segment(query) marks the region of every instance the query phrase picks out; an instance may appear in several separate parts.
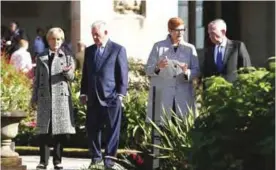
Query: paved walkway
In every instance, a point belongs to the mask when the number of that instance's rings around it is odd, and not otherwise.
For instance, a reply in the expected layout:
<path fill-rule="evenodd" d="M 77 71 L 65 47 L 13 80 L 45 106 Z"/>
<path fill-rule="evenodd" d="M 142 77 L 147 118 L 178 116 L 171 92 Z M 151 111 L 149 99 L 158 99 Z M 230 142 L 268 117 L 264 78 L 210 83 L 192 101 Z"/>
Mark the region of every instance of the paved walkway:
<path fill-rule="evenodd" d="M 90 159 L 76 158 L 71 158 L 63 157 L 62 160 L 62 164 L 64 168 L 64 170 L 82 170 L 88 167 L 90 163 Z M 27 166 L 27 170 L 36 170 L 36 166 L 38 165 L 39 161 L 39 156 L 20 156 L 22 159 L 22 164 Z M 52 157 L 50 157 L 48 168 L 48 170 L 52 170 L 54 169 L 52 163 Z"/>

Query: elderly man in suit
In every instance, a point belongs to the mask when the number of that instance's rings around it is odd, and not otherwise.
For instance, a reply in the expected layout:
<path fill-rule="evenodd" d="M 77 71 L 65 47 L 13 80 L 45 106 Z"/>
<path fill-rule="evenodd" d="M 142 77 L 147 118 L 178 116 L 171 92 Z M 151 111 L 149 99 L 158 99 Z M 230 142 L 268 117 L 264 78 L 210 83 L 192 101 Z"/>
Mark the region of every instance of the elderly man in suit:
<path fill-rule="evenodd" d="M 169 116 L 172 109 L 178 116 L 184 116 L 189 112 L 189 108 L 195 111 L 195 95 L 192 80 L 199 75 L 199 64 L 196 50 L 194 45 L 188 43 L 184 41 L 184 33 L 185 29 L 184 22 L 181 18 L 174 17 L 176 18 L 171 18 L 168 22 L 168 29 L 169 33 L 166 39 L 155 43 L 149 56 L 145 69 L 147 74 L 150 78 L 150 90 L 148 106 L 148 117 L 152 119 L 152 90 L 154 85 L 157 90 L 156 95 L 160 96 L 157 99 L 156 104 L 160 105 L 156 111 L 156 114 L 160 114 L 163 107 Z M 160 121 L 161 115 L 158 115 L 156 121 Z"/>
<path fill-rule="evenodd" d="M 60 48 L 64 40 L 64 31 L 60 28 L 51 28 L 48 32 L 46 37 L 49 44 L 49 48 L 38 56 L 36 62 L 36 71 L 34 83 L 33 92 L 31 103 L 33 108 L 37 103 L 37 133 L 39 134 L 40 150 L 40 162 L 36 169 L 47 169 L 50 152 L 49 148 L 49 144 L 53 142 L 54 146 L 53 157 L 54 170 L 64 169 L 61 165 L 62 153 L 63 149 L 62 145 L 66 139 L 66 134 L 75 134 L 75 126 L 73 110 L 70 87 L 68 83 L 74 79 L 74 73 L 75 63 L 72 56 L 68 55 L 63 51 Z"/>
<path fill-rule="evenodd" d="M 128 65 L 126 51 L 124 47 L 110 40 L 108 36 L 108 32 L 106 24 L 104 21 L 97 21 L 92 24 L 92 36 L 95 44 L 90 46 L 85 49 L 85 55 L 81 85 L 81 102 L 87 104 L 87 109 L 86 128 L 88 133 L 89 145 L 91 151 L 92 159 L 90 166 L 90 168 L 96 167 L 104 164 L 106 168 L 116 169 L 117 165 L 109 157 L 115 157 L 119 143 L 119 137 L 122 113 L 121 106 L 123 97 L 127 94 L 128 80 Z M 107 136 L 104 163 L 101 151 L 101 134 L 104 124 Z"/>
<path fill-rule="evenodd" d="M 208 48 L 203 64 L 203 69 L 202 71 L 203 77 L 209 77 L 214 75 L 216 76 L 220 75 L 226 79 L 227 81 L 232 82 L 236 80 L 237 76 L 237 70 L 242 67 L 246 67 L 251 66 L 250 56 L 249 55 L 245 45 L 242 41 L 232 40 L 228 39 L 226 36 L 227 27 L 225 21 L 221 19 L 217 19 L 209 23 L 208 28 L 208 33 L 211 41 L 214 45 Z"/>

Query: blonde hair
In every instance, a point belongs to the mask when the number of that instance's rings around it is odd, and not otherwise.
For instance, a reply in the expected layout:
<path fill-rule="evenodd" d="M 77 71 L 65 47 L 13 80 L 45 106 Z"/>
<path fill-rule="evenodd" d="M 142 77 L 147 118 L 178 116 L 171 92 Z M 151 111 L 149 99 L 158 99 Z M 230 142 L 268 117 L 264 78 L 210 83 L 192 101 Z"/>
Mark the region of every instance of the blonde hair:
<path fill-rule="evenodd" d="M 46 36 L 47 40 L 48 40 L 50 36 L 55 35 L 59 35 L 62 40 L 64 41 L 65 37 L 64 32 L 61 28 L 57 27 L 53 27 L 55 28 L 48 29 L 50 30 L 48 31 Z"/>

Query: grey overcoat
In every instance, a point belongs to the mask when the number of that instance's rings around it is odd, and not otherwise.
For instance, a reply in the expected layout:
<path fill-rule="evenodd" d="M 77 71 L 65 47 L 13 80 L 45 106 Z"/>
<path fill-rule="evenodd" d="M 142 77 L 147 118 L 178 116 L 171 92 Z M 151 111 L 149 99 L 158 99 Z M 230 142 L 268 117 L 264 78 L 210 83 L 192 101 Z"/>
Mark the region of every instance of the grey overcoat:
<path fill-rule="evenodd" d="M 146 66 L 146 73 L 150 78 L 150 87 L 148 103 L 147 112 L 147 117 L 152 119 L 152 90 L 154 85 L 156 88 L 156 103 L 155 112 L 157 120 L 154 121 L 159 121 L 164 109 L 165 111 L 170 113 L 173 103 L 174 98 L 176 102 L 176 113 L 179 115 L 184 115 L 188 112 L 188 108 L 195 109 L 195 94 L 194 89 L 192 83 L 192 79 L 198 76 L 200 71 L 199 68 L 199 64 L 196 50 L 194 45 L 188 43 L 183 41 L 180 44 L 176 52 L 174 50 L 173 46 L 171 42 L 170 35 L 165 40 L 155 43 L 149 56 Z M 158 62 L 167 56 L 169 61 L 169 65 L 166 69 L 162 69 L 157 75 L 154 71 L 156 67 Z M 184 78 L 184 74 L 181 68 L 177 64 L 180 63 L 187 63 L 190 70 L 190 73 L 187 80 Z"/>
<path fill-rule="evenodd" d="M 37 103 L 37 134 L 44 134 L 48 133 L 49 126 L 51 118 L 52 124 L 52 134 L 71 134 L 75 133 L 75 126 L 73 108 L 70 89 L 69 85 L 69 81 L 72 81 L 74 78 L 74 74 L 75 64 L 74 60 L 71 55 L 66 55 L 61 51 L 55 56 L 52 62 L 51 69 L 51 86 L 49 83 L 49 69 L 48 65 L 49 51 L 47 50 L 38 57 L 37 58 L 36 71 L 33 86 L 32 103 Z M 63 67 L 71 65 L 74 67 L 67 72 L 63 72 Z M 50 93 L 50 85 L 51 87 L 52 93 Z M 52 111 L 52 117 L 50 113 L 50 112 Z"/>

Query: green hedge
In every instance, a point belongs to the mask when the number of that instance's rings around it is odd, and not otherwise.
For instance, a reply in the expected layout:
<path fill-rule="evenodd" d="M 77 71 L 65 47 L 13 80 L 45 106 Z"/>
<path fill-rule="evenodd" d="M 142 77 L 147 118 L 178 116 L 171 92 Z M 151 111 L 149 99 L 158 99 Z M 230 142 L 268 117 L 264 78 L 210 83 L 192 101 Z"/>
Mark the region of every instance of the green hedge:
<path fill-rule="evenodd" d="M 275 127 L 275 63 L 270 63 L 268 69 L 260 68 L 241 69 L 238 80 L 233 83 L 229 83 L 220 77 L 213 77 L 206 79 L 207 89 L 203 92 L 201 106 L 198 118 L 193 118 L 191 115 L 185 118 L 176 118 L 174 123 L 170 120 L 166 118 L 166 113 L 164 116 L 163 126 L 159 127 L 152 123 L 160 136 L 161 144 L 153 147 L 162 149 L 160 150 L 162 160 L 160 169 L 205 170 L 270 170 L 274 168 L 275 162 L 275 135 L 274 131 Z M 151 147 L 150 139 L 146 146 Z M 275 62 L 275 59 L 271 61 Z"/>

